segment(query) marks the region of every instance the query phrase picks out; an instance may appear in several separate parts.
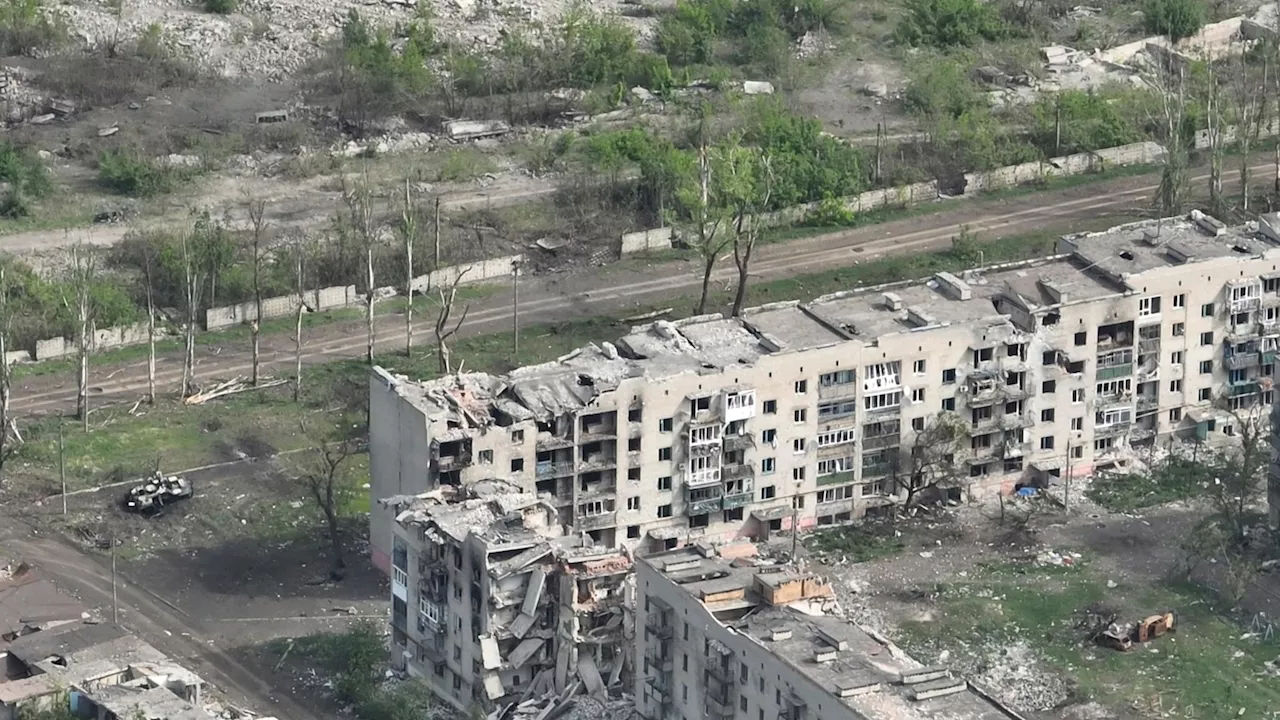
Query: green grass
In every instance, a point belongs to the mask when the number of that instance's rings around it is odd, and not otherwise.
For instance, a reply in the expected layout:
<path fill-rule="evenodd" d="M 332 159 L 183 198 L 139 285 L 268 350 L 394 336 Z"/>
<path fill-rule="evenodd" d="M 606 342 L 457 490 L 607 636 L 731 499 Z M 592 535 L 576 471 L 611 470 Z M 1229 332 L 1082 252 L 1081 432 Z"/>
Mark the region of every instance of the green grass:
<path fill-rule="evenodd" d="M 1149 716 L 1200 718 L 1267 717 L 1280 706 L 1280 682 L 1260 676 L 1264 663 L 1280 656 L 1280 642 L 1243 637 L 1247 628 L 1198 588 L 1182 585 L 1130 586 L 1122 580 L 1115 589 L 1087 560 L 1073 568 L 1022 564 L 1020 569 L 1001 563 L 969 572 L 963 582 L 941 584 L 931 620 L 913 620 L 902 623 L 902 642 L 909 650 L 931 658 L 944 649 L 959 659 L 984 650 L 998 652 L 1007 643 L 1027 643 L 1046 666 L 1064 674 L 1076 685 L 1076 700 L 1093 700 L 1115 709 L 1136 708 L 1144 716 L 1156 712 L 1155 700 L 1164 713 Z M 1124 621 L 1172 608 L 1178 614 L 1176 633 L 1125 653 L 1095 646 L 1075 624 L 1090 606 L 1113 608 Z"/>
<path fill-rule="evenodd" d="M 811 552 L 828 556 L 843 556 L 848 562 L 859 563 L 896 555 L 902 552 L 905 547 L 904 541 L 894 533 L 893 528 L 889 526 L 863 526 L 845 527 L 822 530 L 806 535 L 803 542 L 806 549 Z"/>
<path fill-rule="evenodd" d="M 1087 494 L 1090 499 L 1110 511 L 1128 513 L 1171 502 L 1187 500 L 1200 495 L 1210 480 L 1205 465 L 1186 459 L 1172 456 L 1145 472 L 1103 475 L 1095 477 Z"/>

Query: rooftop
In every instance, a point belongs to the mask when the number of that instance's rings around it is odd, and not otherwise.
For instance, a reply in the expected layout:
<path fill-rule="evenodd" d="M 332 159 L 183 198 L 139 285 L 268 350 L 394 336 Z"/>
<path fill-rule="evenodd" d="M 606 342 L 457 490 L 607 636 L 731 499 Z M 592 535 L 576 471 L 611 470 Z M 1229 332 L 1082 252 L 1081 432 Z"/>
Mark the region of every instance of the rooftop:
<path fill-rule="evenodd" d="M 761 357 L 851 342 L 874 346 L 886 337 L 950 326 L 1017 330 L 1008 316 L 998 313 L 996 301 L 1003 297 L 1034 311 L 1128 293 L 1135 275 L 1177 265 L 1233 257 L 1280 256 L 1280 218 L 1263 216 L 1262 221 L 1229 228 L 1196 210 L 1188 216 L 1136 222 L 1105 231 L 1064 236 L 1057 256 L 978 269 L 957 276 L 943 272 L 928 279 L 839 292 L 808 302 L 783 302 L 747 309 L 739 319 L 710 315 L 636 326 L 615 343 L 592 343 L 551 362 L 519 368 L 504 376 L 466 372 L 427 382 L 414 382 L 376 369 L 390 386 L 433 418 L 444 418 L 450 430 L 466 436 L 470 428 L 532 420 L 546 421 L 586 408 L 601 394 L 614 390 L 627 378 L 661 379 L 682 374 L 714 373 L 755 364 Z"/>
<path fill-rule="evenodd" d="M 52 583 L 24 565 L 19 565 L 8 578 L 0 579 L 0 650 L 6 648 L 12 638 L 24 635 L 31 631 L 82 619 L 88 610 L 83 604 L 71 597 L 60 593 Z"/>
<path fill-rule="evenodd" d="M 644 562 L 704 604 L 733 633 L 739 633 L 784 662 L 819 687 L 830 689 L 831 696 L 870 720 L 1009 720 L 1015 716 L 945 668 L 928 668 L 914 660 L 884 638 L 842 618 L 828 615 L 807 600 L 821 593 L 811 591 L 809 583 L 816 580 L 815 590 L 826 587 L 825 582 L 801 569 L 756 560 L 754 546 L 740 542 L 732 548 L 733 561 L 708 548 L 688 547 L 643 558 Z M 799 587 L 798 582 L 806 589 L 790 593 L 779 592 L 785 586 Z M 774 593 L 773 602 L 761 593 Z M 812 704 L 813 698 L 799 698 Z"/>

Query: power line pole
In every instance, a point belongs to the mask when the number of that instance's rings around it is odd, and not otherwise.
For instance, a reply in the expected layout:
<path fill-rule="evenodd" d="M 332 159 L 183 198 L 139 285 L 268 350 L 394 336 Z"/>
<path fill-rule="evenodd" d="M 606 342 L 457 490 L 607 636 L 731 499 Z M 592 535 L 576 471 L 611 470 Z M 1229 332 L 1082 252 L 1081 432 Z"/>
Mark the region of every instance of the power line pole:
<path fill-rule="evenodd" d="M 62 514 L 66 515 L 68 511 L 67 502 L 67 492 L 65 464 L 64 423 L 59 423 L 59 442 L 58 446 L 59 456 L 59 465 L 61 488 Z"/>
<path fill-rule="evenodd" d="M 111 542 L 111 575 L 112 597 L 113 623 L 119 624 L 118 613 L 117 576 L 116 569 L 116 539 L 113 533 L 110 540 Z"/>
<path fill-rule="evenodd" d="M 520 266 L 518 261 L 513 261 L 512 265 L 513 293 L 513 307 L 512 311 L 513 327 L 513 356 L 518 356 L 519 348 L 519 294 L 518 290 L 519 270 Z"/>

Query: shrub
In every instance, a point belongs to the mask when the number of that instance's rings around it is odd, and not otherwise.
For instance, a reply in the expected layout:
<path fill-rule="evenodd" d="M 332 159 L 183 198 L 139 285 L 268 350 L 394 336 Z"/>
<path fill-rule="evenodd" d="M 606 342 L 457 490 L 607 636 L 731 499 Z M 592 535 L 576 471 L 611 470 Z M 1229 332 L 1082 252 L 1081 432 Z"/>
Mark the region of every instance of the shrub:
<path fill-rule="evenodd" d="M 906 8 L 907 12 L 895 30 L 894 37 L 897 42 L 914 47 L 921 46 L 943 48 L 974 45 L 983 40 L 998 40 L 1006 35 L 1008 28 L 1001 20 L 994 5 L 980 0 L 908 0 Z"/>
<path fill-rule="evenodd" d="M 23 55 L 50 48 L 60 43 L 66 36 L 65 27 L 42 10 L 41 0 L 0 0 L 0 51 L 7 55 Z"/>
<path fill-rule="evenodd" d="M 713 43 L 717 34 L 717 28 L 710 11 L 703 3 L 693 2 L 682 2 L 677 5 L 675 14 L 663 17 L 659 22 L 656 34 L 656 46 L 672 65 L 676 66 L 707 63 L 711 57 Z"/>
<path fill-rule="evenodd" d="M 98 157 L 99 180 L 108 189 L 119 194 L 135 197 L 147 197 L 170 192 L 176 183 L 178 173 L 172 168 L 164 166 L 152 159 L 144 157 L 136 150 L 119 148 L 102 151 Z"/>
<path fill-rule="evenodd" d="M 1069 154 L 1123 145 L 1140 140 L 1142 136 L 1141 130 L 1134 121 L 1122 114 L 1123 105 L 1100 93 L 1079 91 L 1063 91 L 1052 97 L 1041 98 L 1033 107 L 1034 122 L 1033 135 L 1036 145 L 1047 154 Z"/>
<path fill-rule="evenodd" d="M 8 187 L 0 201 L 0 216 L 11 218 L 25 217 L 30 214 L 29 199 L 42 196 L 52 187 L 47 169 L 42 161 L 28 148 L 19 147 L 8 141 L 0 141 L 0 182 L 6 183 Z"/>
<path fill-rule="evenodd" d="M 235 12 L 238 7 L 238 0 L 204 0 L 204 6 L 207 11 L 215 14 L 228 15 Z"/>
<path fill-rule="evenodd" d="M 956 118 L 971 110 L 987 106 L 987 102 L 980 89 L 967 73 L 968 59 L 963 57 L 949 57 L 934 55 L 913 63 L 909 69 L 909 81 L 903 96 L 904 107 L 910 114 L 921 119 L 934 120 L 945 117 Z"/>
<path fill-rule="evenodd" d="M 1147 0 L 1143 8 L 1144 24 L 1148 32 L 1165 35 L 1173 42 L 1192 36 L 1199 32 L 1205 21 L 1205 7 L 1197 0 Z"/>

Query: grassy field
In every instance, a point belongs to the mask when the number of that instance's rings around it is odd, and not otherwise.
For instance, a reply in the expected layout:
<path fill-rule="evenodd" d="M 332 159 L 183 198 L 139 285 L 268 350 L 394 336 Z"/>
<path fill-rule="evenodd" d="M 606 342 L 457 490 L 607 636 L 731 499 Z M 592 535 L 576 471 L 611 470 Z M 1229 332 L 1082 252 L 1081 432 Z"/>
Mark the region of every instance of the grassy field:
<path fill-rule="evenodd" d="M 1275 676 L 1274 660 L 1280 655 L 1280 638 L 1264 639 L 1253 634 L 1212 597 L 1189 585 L 1127 583 L 1125 578 L 1111 579 L 1086 556 L 1073 567 L 1003 562 L 989 565 L 940 586 L 930 619 L 907 621 L 901 626 L 903 645 L 927 659 L 947 650 L 953 662 L 988 663 L 987 657 L 1001 657 L 1006 647 L 1025 642 L 1046 668 L 1068 677 L 1076 700 L 1091 700 L 1116 709 L 1133 708 L 1142 716 L 1180 718 L 1268 718 L 1280 711 L 1280 679 Z M 1176 633 L 1124 653 L 1096 646 L 1078 625 L 1088 609 L 1110 608 L 1129 620 L 1171 608 L 1177 611 Z"/>

